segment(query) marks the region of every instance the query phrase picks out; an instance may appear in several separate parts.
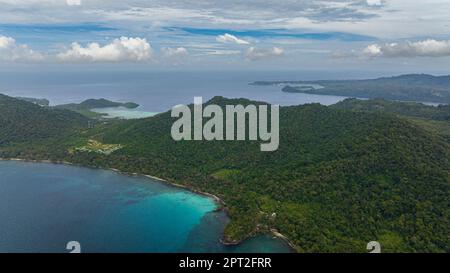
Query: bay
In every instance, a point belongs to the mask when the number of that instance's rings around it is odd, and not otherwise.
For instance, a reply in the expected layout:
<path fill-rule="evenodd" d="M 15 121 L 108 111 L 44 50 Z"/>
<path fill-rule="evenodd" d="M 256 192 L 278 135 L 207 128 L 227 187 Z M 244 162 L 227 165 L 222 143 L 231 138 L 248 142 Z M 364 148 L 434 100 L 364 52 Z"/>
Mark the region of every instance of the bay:
<path fill-rule="evenodd" d="M 224 227 L 229 220 L 223 211 L 215 212 L 216 205 L 213 199 L 178 188 L 142 176 L 130 176 L 111 171 L 45 163 L 36 163 L 17 161 L 0 161 L 0 252 L 68 252 L 65 245 L 70 241 L 79 241 L 82 252 L 240 252 L 291 252 L 290 248 L 284 241 L 269 235 L 252 238 L 237 246 L 226 246 L 220 243 Z"/>

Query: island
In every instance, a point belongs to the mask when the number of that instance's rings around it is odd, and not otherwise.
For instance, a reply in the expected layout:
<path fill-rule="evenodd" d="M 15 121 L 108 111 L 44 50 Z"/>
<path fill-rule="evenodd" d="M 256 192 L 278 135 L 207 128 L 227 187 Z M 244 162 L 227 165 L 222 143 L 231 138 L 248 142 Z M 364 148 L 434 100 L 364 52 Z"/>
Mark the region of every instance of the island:
<path fill-rule="evenodd" d="M 375 79 L 353 80 L 330 80 L 308 81 L 257 81 L 250 84 L 255 85 L 263 86 L 272 85 L 280 86 L 283 92 L 294 93 L 303 93 L 325 95 L 343 96 L 361 98 L 381 98 L 391 100 L 407 101 L 430 102 L 448 104 L 450 103 L 450 76 L 436 76 L 424 74 L 410 74 L 400 76 L 379 78 Z"/>
<path fill-rule="evenodd" d="M 108 114 L 99 113 L 91 110 L 94 109 L 102 108 L 119 107 L 123 107 L 129 109 L 134 109 L 140 106 L 139 104 L 132 102 L 121 103 L 119 102 L 115 102 L 102 98 L 100 99 L 89 99 L 84 101 L 80 103 L 76 103 L 64 104 L 55 106 L 55 108 L 61 109 L 65 109 L 77 112 L 87 117 L 94 118 L 100 118 Z"/>
<path fill-rule="evenodd" d="M 73 110 L 40 106 L 0 94 L 0 158 L 45 161 L 116 170 L 158 177 L 169 183 L 217 197 L 230 218 L 223 235 L 223 243 L 236 244 L 256 234 L 269 233 L 285 238 L 299 252 L 366 252 L 367 242 L 375 240 L 381 243 L 384 252 L 450 252 L 449 222 L 450 208 L 449 204 L 450 146 L 448 135 L 439 128 L 448 128 L 448 107 L 435 107 L 399 102 L 349 100 L 330 106 L 314 104 L 280 107 L 280 145 L 278 150 L 270 153 L 260 151 L 258 141 L 174 141 L 169 133 L 174 119 L 169 111 L 149 118 L 100 122 L 94 127 L 88 125 L 92 119 Z M 230 105 L 266 104 L 245 99 L 233 99 L 214 97 L 205 104 Z"/>

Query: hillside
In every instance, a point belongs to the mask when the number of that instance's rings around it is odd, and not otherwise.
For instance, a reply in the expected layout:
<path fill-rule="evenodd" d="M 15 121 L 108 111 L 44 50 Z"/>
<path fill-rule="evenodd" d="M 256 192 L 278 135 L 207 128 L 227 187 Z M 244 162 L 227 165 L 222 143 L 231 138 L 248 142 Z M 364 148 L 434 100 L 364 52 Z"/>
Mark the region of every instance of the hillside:
<path fill-rule="evenodd" d="M 39 106 L 34 103 L 25 101 L 0 94 L 0 146 L 5 145 L 11 142 L 17 143 L 43 140 L 58 137 L 62 137 L 73 133 L 75 129 L 87 127 L 88 119 L 76 113 L 66 110 Z"/>
<path fill-rule="evenodd" d="M 288 237 L 301 252 L 366 252 L 366 243 L 373 240 L 380 241 L 384 252 L 449 252 L 449 220 L 450 212 L 449 205 L 450 151 L 448 143 L 441 137 L 403 118 L 388 114 L 345 110 L 313 104 L 301 106 L 282 107 L 280 114 L 280 148 L 275 152 L 260 152 L 259 143 L 244 141 L 217 141 L 209 142 L 187 141 L 174 142 L 169 134 L 173 120 L 168 112 L 146 119 L 122 121 L 112 121 L 80 134 L 76 141 L 66 141 L 63 137 L 46 148 L 60 160 L 65 160 L 87 166 L 116 168 L 125 171 L 155 175 L 200 191 L 208 192 L 219 196 L 226 204 L 231 220 L 225 231 L 225 237 L 228 242 L 237 242 L 257 232 L 267 232 L 274 228 Z M 4 157 L 11 153 L 29 158 L 42 159 L 48 158 L 41 145 L 37 148 L 33 144 L 3 150 Z M 74 148 L 75 143 L 88 143 L 92 139 L 101 145 L 115 145 L 120 148 L 108 154 Z M 231 100 L 216 96 L 211 102 L 222 105 L 254 103 L 245 99 Z"/>
<path fill-rule="evenodd" d="M 366 243 L 371 240 L 380 240 L 386 251 L 449 251 L 449 200 L 448 189 L 450 148 L 443 139 L 405 120 L 389 115 L 352 112 L 319 105 L 307 105 L 282 108 L 280 119 L 280 149 L 271 153 L 261 153 L 257 142 L 173 142 L 169 133 L 173 119 L 166 113 L 148 119 L 125 122 L 97 130 L 95 138 L 105 143 L 122 144 L 124 148 L 106 157 L 95 154 L 77 154 L 70 157 L 70 161 L 87 162 L 134 172 L 154 174 L 201 191 L 210 192 L 219 196 L 227 203 L 232 221 L 225 231 L 229 241 L 240 240 L 257 230 L 263 231 L 274 227 L 287 236 L 298 246 L 298 250 L 307 252 L 364 251 Z M 220 104 L 247 104 L 248 100 L 231 100 L 215 97 L 213 101 Z"/>
<path fill-rule="evenodd" d="M 432 102 L 450 104 L 450 76 L 435 76 L 423 74 L 410 74 L 393 77 L 359 80 L 331 80 L 309 81 L 261 81 L 252 83 L 256 85 L 281 85 L 283 92 L 304 93 L 328 95 L 333 95 L 364 98 L 380 98 L 392 100 Z"/>
<path fill-rule="evenodd" d="M 405 116 L 425 118 L 435 120 L 450 121 L 450 105 L 446 105 L 432 106 L 419 103 L 409 102 L 399 102 L 380 99 L 366 100 L 350 99 L 346 99 L 331 106 L 335 108 L 358 111 L 377 112 L 391 113 Z"/>
<path fill-rule="evenodd" d="M 49 100 L 41 98 L 37 98 L 23 97 L 14 97 L 17 99 L 29 102 L 36 104 L 40 106 L 49 106 L 50 103 Z"/>
<path fill-rule="evenodd" d="M 334 108 L 356 111 L 378 113 L 385 113 L 394 114 L 406 118 L 410 121 L 436 134 L 443 136 L 450 144 L 450 105 L 431 106 L 412 102 L 403 102 L 389 101 L 381 99 L 367 100 L 347 99 L 331 106 Z"/>

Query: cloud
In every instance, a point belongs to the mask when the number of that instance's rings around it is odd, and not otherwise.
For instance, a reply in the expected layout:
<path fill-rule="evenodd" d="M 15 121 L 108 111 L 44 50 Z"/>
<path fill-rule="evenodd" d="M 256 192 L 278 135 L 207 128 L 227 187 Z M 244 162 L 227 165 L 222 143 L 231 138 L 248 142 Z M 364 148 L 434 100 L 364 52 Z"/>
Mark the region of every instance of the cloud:
<path fill-rule="evenodd" d="M 250 44 L 250 42 L 238 38 L 234 35 L 244 35 L 247 37 L 251 37 L 261 39 L 265 39 L 269 38 L 274 39 L 293 39 L 316 40 L 330 40 L 353 41 L 366 41 L 375 40 L 374 37 L 343 32 L 307 32 L 303 30 L 273 29 L 248 29 L 242 30 L 222 29 L 190 27 L 170 27 L 165 30 L 174 31 L 182 31 L 190 34 L 208 36 L 217 36 L 216 40 L 220 42 L 236 42 L 236 39 L 240 41 L 241 44 Z M 225 32 L 227 33 L 224 36 L 219 34 Z"/>
<path fill-rule="evenodd" d="M 147 25 L 151 24 L 171 26 L 176 25 L 196 26 L 201 25 L 216 26 L 221 25 L 272 28 L 282 28 L 289 20 L 298 18 L 307 19 L 311 24 L 329 22 L 362 22 L 367 19 L 379 17 L 379 11 L 385 6 L 369 6 L 365 0 L 344 0 L 334 1 L 312 0 L 304 1 L 288 0 L 284 1 L 274 0 L 245 0 L 217 0 L 203 1 L 181 0 L 140 0 L 126 1 L 112 0 L 108 1 L 100 0 L 91 0 L 83 2 L 79 0 L 0 0 L 2 23 L 31 23 L 48 24 L 58 22 L 71 23 L 117 21 L 130 21 Z M 81 8 L 68 8 L 68 6 L 77 6 L 87 3 Z"/>
<path fill-rule="evenodd" d="M 233 43 L 241 45 L 247 45 L 251 44 L 247 41 L 242 39 L 240 39 L 233 35 L 226 33 L 223 35 L 218 35 L 216 38 L 217 41 L 223 43 Z"/>
<path fill-rule="evenodd" d="M 174 48 L 168 47 L 166 47 L 161 49 L 162 57 L 160 60 L 162 61 L 161 64 L 172 65 L 179 65 L 185 63 L 189 55 L 189 53 L 187 49 L 183 47 L 178 47 Z"/>
<path fill-rule="evenodd" d="M 363 51 L 363 55 L 369 57 L 439 57 L 450 56 L 450 40 L 440 40 L 428 39 L 422 41 L 412 42 L 394 43 L 376 44 L 372 44 L 366 47 Z"/>
<path fill-rule="evenodd" d="M 67 5 L 72 6 L 80 6 L 82 2 L 81 0 L 66 0 Z"/>
<path fill-rule="evenodd" d="M 27 45 L 23 44 L 17 44 L 15 39 L 8 37 L 4 36 L 0 36 L 0 61 L 40 61 L 44 59 L 43 55 L 30 49 Z"/>
<path fill-rule="evenodd" d="M 91 43 L 83 47 L 77 43 L 72 43 L 71 48 L 65 52 L 58 54 L 57 57 L 63 61 L 82 61 L 105 62 L 134 61 L 132 62 L 149 61 L 152 57 L 152 50 L 151 46 L 146 39 L 122 37 L 119 39 L 114 39 L 111 43 L 101 47 L 98 43 Z"/>
<path fill-rule="evenodd" d="M 183 47 L 179 47 L 175 48 L 165 47 L 167 48 L 162 48 L 161 50 L 164 56 L 170 58 L 183 58 L 189 55 L 188 51 L 187 49 Z"/>
<path fill-rule="evenodd" d="M 68 7 L 66 0 L 0 0 L 0 17 L 3 25 L 20 24 L 39 25 L 62 24 L 80 24 L 86 22 L 97 22 L 103 25 L 109 25 L 119 28 L 130 36 L 140 36 L 149 26 L 152 30 L 167 31 L 159 28 L 175 26 L 194 27 L 205 26 L 209 28 L 242 30 L 251 29 L 284 29 L 306 33 L 341 32 L 372 36 L 382 39 L 413 39 L 417 37 L 448 37 L 448 31 L 450 6 L 447 0 L 437 0 L 417 1 L 411 6 L 411 1 L 401 0 L 341 0 L 335 1 L 313 0 L 302 1 L 294 0 L 245 0 L 217 0 L 203 1 L 181 0 L 140 0 L 126 1 L 112 0 L 108 1 L 92 0 L 82 2 L 83 8 Z M 226 31 L 215 35 L 226 33 L 240 37 L 239 34 Z"/>
<path fill-rule="evenodd" d="M 214 48 L 209 48 L 211 49 L 202 49 L 201 51 L 201 55 L 219 56 L 236 55 L 241 55 L 242 53 L 242 51 L 238 50 L 218 49 Z"/>
<path fill-rule="evenodd" d="M 381 6 L 383 5 L 383 1 L 381 0 L 367 0 L 366 3 L 367 1 L 367 5 L 372 6 Z"/>
<path fill-rule="evenodd" d="M 277 57 L 284 55 L 284 51 L 282 48 L 278 47 L 274 47 L 270 49 L 261 49 L 253 47 L 251 47 L 245 52 L 245 57 L 250 60 L 258 60 L 270 58 Z"/>

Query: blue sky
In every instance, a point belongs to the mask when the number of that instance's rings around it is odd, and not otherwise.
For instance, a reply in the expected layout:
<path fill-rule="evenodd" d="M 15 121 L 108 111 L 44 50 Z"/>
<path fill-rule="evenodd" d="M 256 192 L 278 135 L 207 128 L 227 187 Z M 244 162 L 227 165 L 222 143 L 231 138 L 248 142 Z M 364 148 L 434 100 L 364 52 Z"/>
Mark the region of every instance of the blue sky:
<path fill-rule="evenodd" d="M 407 0 L 340 0 L 336 1 L 292 0 L 214 0 L 206 1 L 182 0 L 130 1 L 68 0 L 0 0 L 0 67 L 23 66 L 86 66 L 105 65 L 121 67 L 146 67 L 154 69 L 251 69 L 294 70 L 298 69 L 331 70 L 343 69 L 353 70 L 433 72 L 444 73 L 450 70 L 450 0 L 411 1 Z"/>

